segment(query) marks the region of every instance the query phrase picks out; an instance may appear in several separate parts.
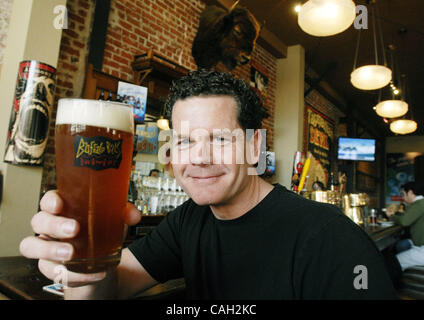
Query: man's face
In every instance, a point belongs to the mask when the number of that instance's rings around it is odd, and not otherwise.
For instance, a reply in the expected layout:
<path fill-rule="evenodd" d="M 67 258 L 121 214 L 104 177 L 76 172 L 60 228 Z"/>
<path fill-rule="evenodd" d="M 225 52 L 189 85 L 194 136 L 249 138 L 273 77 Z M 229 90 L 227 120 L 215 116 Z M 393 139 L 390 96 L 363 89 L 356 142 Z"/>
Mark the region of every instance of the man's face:
<path fill-rule="evenodd" d="M 410 190 L 407 192 L 406 193 L 404 189 L 402 189 L 402 193 L 403 201 L 408 204 L 410 204 L 414 202 L 415 196 L 412 190 Z"/>
<path fill-rule="evenodd" d="M 172 116 L 173 129 L 172 154 L 172 164 L 175 176 L 178 182 L 189 196 L 199 205 L 224 205 L 229 202 L 248 185 L 250 177 L 248 173 L 249 165 L 246 160 L 245 135 L 237 120 L 237 105 L 235 99 L 229 96 L 209 96 L 205 97 L 192 97 L 177 101 L 174 106 Z"/>

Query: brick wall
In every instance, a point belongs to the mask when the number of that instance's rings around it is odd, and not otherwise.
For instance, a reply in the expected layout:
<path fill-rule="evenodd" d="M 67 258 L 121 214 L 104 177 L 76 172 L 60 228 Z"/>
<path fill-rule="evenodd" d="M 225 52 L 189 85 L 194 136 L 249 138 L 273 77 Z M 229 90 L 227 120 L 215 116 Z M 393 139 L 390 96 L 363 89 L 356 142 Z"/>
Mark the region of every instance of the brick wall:
<path fill-rule="evenodd" d="M 191 54 L 191 45 L 195 35 L 199 21 L 200 14 L 205 7 L 204 2 L 197 0 L 112 0 L 107 32 L 103 66 L 102 71 L 130 82 L 134 81 L 131 66 L 134 55 L 140 54 L 151 48 L 175 62 L 191 70 L 197 69 Z M 94 1 L 84 0 L 68 0 L 69 18 L 69 29 L 63 32 L 57 75 L 57 84 L 56 99 L 63 97 L 80 97 L 82 93 L 90 31 L 93 18 Z M 276 79 L 276 58 L 258 45 L 252 55 L 252 59 L 267 71 L 266 74 L 269 80 L 267 93 L 266 107 L 270 116 L 262 122 L 267 132 L 267 140 L 271 151 L 273 146 L 273 131 Z M 43 174 L 43 186 L 54 183 L 54 121 L 52 121 L 51 128 Z M 233 73 L 237 76 L 249 82 L 250 78 L 250 64 L 236 69 Z"/>
<path fill-rule="evenodd" d="M 55 178 L 54 130 L 57 106 L 57 102 L 60 98 L 73 97 L 81 97 L 83 88 L 88 51 L 88 47 L 94 11 L 94 2 L 89 0 L 67 0 L 68 18 L 68 29 L 63 29 L 59 56 L 56 77 L 56 92 L 52 115 L 50 123 L 49 137 L 46 149 L 43 172 L 42 183 L 42 192 L 55 186 L 56 176 Z"/>

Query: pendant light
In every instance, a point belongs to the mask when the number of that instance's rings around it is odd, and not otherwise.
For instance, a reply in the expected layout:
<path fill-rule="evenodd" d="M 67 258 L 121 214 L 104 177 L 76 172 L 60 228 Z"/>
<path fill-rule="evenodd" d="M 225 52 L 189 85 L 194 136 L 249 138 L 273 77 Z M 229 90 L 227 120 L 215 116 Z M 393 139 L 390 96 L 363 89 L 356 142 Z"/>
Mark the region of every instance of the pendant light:
<path fill-rule="evenodd" d="M 169 126 L 169 120 L 164 118 L 162 115 L 157 121 L 157 125 L 160 129 L 164 130 L 168 130 L 170 129 Z"/>
<path fill-rule="evenodd" d="M 412 133 L 417 130 L 417 124 L 414 120 L 406 119 L 400 119 L 394 121 L 390 123 L 390 130 L 395 133 L 404 135 Z"/>
<path fill-rule="evenodd" d="M 417 123 L 413 120 L 412 109 L 409 110 L 411 119 L 407 119 L 405 115 L 404 118 L 397 119 L 391 122 L 390 125 L 390 130 L 395 133 L 397 134 L 401 134 L 403 135 L 412 133 L 416 131 L 417 129 Z M 401 92 L 402 90 L 402 96 L 405 97 L 407 96 L 406 80 L 405 75 L 402 75 L 402 81 L 401 86 L 402 84 Z"/>
<path fill-rule="evenodd" d="M 355 3 L 351 0 L 310 0 L 301 6 L 298 16 L 298 24 L 303 31 L 311 35 L 321 37 L 334 35 L 343 32 L 353 24 L 356 14 Z"/>
<path fill-rule="evenodd" d="M 408 105 L 409 104 L 404 101 L 400 100 L 386 100 L 378 103 L 375 108 L 376 113 L 381 117 L 386 118 L 397 118 L 402 116 L 406 114 L 408 110 Z"/>
<path fill-rule="evenodd" d="M 380 36 L 384 65 L 380 65 L 379 63 L 377 47 L 376 22 L 376 11 L 374 7 L 372 9 L 373 35 L 374 44 L 375 64 L 373 65 L 365 65 L 357 68 L 357 62 L 359 50 L 360 38 L 361 33 L 361 29 L 359 30 L 356 50 L 355 55 L 353 71 L 351 74 L 351 82 L 353 86 L 359 89 L 364 90 L 374 90 L 382 88 L 386 86 L 391 81 L 392 77 L 392 71 L 387 66 L 384 48 L 384 44 L 381 26 L 380 27 Z"/>
<path fill-rule="evenodd" d="M 400 78 L 399 75 L 400 74 L 398 65 L 394 63 L 394 55 L 395 45 L 388 45 L 391 53 L 391 68 L 393 72 L 394 78 L 396 78 L 396 85 L 392 80 L 390 84 L 390 90 L 388 85 L 386 88 L 380 89 L 379 94 L 378 104 L 374 108 L 378 115 L 384 118 L 397 118 L 403 116 L 408 112 L 409 106 L 407 102 L 405 102 L 405 90 L 406 92 L 404 77 Z M 390 91 L 390 98 L 382 101 L 382 92 Z M 397 83 L 401 88 L 396 87 Z"/>

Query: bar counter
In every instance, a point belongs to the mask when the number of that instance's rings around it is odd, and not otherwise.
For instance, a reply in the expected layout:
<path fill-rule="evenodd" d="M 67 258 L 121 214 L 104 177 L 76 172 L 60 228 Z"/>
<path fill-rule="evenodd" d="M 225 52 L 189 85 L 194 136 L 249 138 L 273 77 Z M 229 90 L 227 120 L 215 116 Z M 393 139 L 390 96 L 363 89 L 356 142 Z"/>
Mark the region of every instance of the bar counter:
<path fill-rule="evenodd" d="M 0 258 L 0 298 L 6 299 L 25 300 L 60 300 L 64 299 L 60 296 L 43 290 L 43 286 L 52 284 L 52 281 L 43 276 L 38 269 L 38 260 L 33 260 L 20 256 L 14 257 L 4 257 Z M 184 299 L 185 284 L 184 279 L 175 279 L 167 282 L 163 284 L 159 284 L 141 293 L 136 295 L 134 299 L 145 300 L 149 300 Z"/>
<path fill-rule="evenodd" d="M 405 231 L 403 227 L 396 225 L 385 227 L 379 225 L 372 226 L 362 227 L 365 231 L 371 238 L 375 243 L 379 250 L 381 251 L 392 245 L 401 238 Z"/>
<path fill-rule="evenodd" d="M 46 285 L 52 284 L 52 281 L 44 277 L 38 269 L 37 260 L 33 260 L 20 256 L 14 257 L 4 257 L 0 258 L 0 299 L 2 298 L 25 300 L 59 300 L 63 299 L 62 297 L 45 291 L 41 288 Z M 155 286 L 148 290 L 136 295 L 134 299 L 149 300 L 184 299 L 185 287 L 184 279 L 176 279 Z M 370 226 L 364 229 L 375 243 L 380 251 L 394 244 L 400 237 L 404 231 L 402 227 L 394 225 L 389 227 Z"/>

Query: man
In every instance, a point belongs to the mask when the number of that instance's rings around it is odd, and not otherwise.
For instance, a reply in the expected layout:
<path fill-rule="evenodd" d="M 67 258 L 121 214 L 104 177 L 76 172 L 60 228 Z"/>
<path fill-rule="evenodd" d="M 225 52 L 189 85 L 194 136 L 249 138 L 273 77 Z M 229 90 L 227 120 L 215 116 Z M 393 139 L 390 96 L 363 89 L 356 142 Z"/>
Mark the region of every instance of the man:
<path fill-rule="evenodd" d="M 133 243 L 123 251 L 120 265 L 115 269 L 92 275 L 69 273 L 66 298 L 90 299 L 97 298 L 126 298 L 157 283 L 180 277 L 185 277 L 187 298 L 200 299 L 393 299 L 397 297 L 377 248 L 366 234 L 334 206 L 307 200 L 278 185 L 273 186 L 254 174 L 255 166 L 260 167 L 261 144 L 265 138 L 260 130 L 264 111 L 260 100 L 244 81 L 238 80 L 227 74 L 200 70 L 191 74 L 173 84 L 167 104 L 168 111 L 172 112 L 173 137 L 172 142 L 172 166 L 176 179 L 191 199 L 169 214 L 149 235 Z M 35 232 L 43 235 L 42 239 L 31 237 L 23 240 L 20 251 L 27 257 L 40 259 L 39 268 L 49 278 L 54 279 L 54 268 L 61 259 L 71 259 L 74 249 L 53 239 L 72 237 L 79 231 L 75 222 L 59 217 L 62 203 L 55 192 L 49 192 L 41 201 L 41 212 L 34 216 L 32 223 Z M 136 223 L 135 208 L 127 209 L 127 224 Z M 64 228 L 69 222 L 74 228 Z"/>
<path fill-rule="evenodd" d="M 396 256 L 399 261 L 402 271 L 410 267 L 418 265 L 424 265 L 424 187 L 415 182 L 409 182 L 401 186 L 401 189 L 403 200 L 408 206 L 406 211 L 404 214 L 396 213 L 392 206 L 386 210 L 386 215 L 397 224 L 406 227 L 410 227 L 410 231 L 411 239 L 407 239 L 401 240 L 402 245 L 397 247 L 404 247 L 403 251 L 397 254 Z"/>

